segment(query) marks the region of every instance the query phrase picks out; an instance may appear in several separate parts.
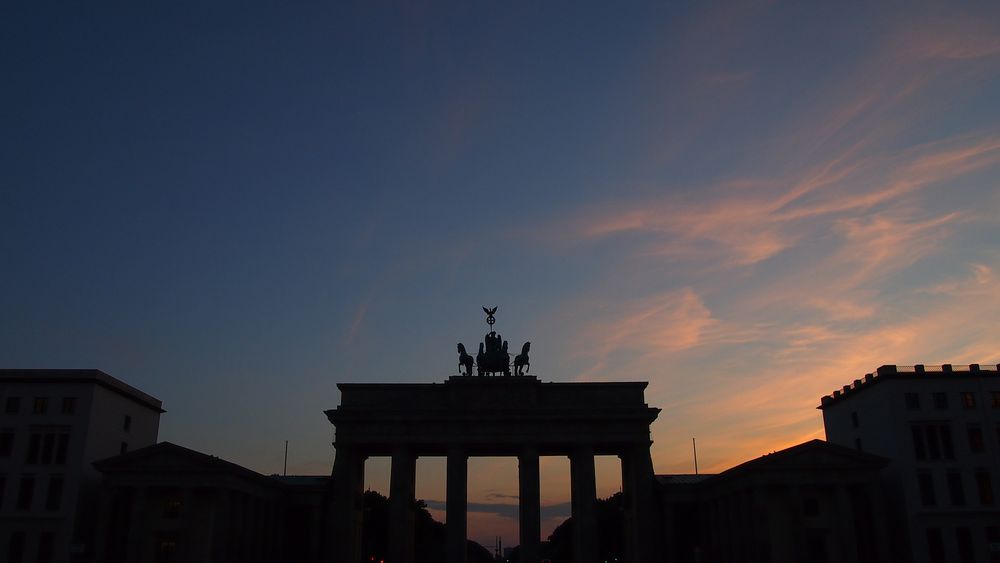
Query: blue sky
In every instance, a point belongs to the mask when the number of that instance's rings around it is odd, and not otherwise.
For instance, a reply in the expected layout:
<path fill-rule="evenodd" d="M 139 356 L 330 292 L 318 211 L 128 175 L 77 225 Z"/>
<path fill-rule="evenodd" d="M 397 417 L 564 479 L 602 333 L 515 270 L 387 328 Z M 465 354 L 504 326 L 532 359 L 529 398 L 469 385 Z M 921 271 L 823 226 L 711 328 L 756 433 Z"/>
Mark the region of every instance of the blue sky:
<path fill-rule="evenodd" d="M 290 440 L 290 472 L 323 474 L 332 466 L 331 428 L 321 411 L 337 406 L 337 382 L 431 382 L 456 372 L 455 342 L 474 348 L 484 332 L 482 305 L 499 305 L 497 329 L 517 348 L 530 339 L 533 371 L 547 381 L 649 380 L 648 402 L 664 409 L 653 431 L 656 470 L 690 472 L 690 437 L 698 436 L 701 469 L 713 471 L 822 434 L 818 398 L 881 364 L 1000 362 L 1000 336 L 987 329 L 1000 312 L 1000 110 L 1000 13 L 995 5 L 770 2 L 505 5 L 501 4 L 243 3 L 32 3 L 0 6 L 0 57 L 5 78 L 0 94 L 0 361 L 6 367 L 98 367 L 164 400 L 161 437 L 268 473 L 280 470 L 284 440 Z M 516 466 L 500 461 L 504 484 L 472 483 L 471 500 L 484 503 L 512 493 Z M 542 496 L 553 506 L 568 500 L 567 471 L 555 470 Z M 508 520 L 484 517 L 472 526 L 486 539 L 511 527 Z M 444 493 L 432 460 L 420 484 L 427 499 Z M 385 481 L 388 468 L 370 462 L 373 487 Z"/>

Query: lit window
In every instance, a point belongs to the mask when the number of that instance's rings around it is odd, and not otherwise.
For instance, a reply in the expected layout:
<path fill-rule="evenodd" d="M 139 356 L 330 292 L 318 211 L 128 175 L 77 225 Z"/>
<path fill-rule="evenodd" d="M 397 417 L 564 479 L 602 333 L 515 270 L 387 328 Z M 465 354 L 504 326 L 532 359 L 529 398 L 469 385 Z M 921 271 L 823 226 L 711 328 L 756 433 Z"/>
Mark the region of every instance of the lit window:
<path fill-rule="evenodd" d="M 975 408 L 976 404 L 975 395 L 973 392 L 962 392 L 961 395 L 962 403 L 964 408 L 969 409 Z"/>
<path fill-rule="evenodd" d="M 47 410 L 47 398 L 43 397 L 35 397 L 33 405 L 33 414 L 45 414 Z"/>

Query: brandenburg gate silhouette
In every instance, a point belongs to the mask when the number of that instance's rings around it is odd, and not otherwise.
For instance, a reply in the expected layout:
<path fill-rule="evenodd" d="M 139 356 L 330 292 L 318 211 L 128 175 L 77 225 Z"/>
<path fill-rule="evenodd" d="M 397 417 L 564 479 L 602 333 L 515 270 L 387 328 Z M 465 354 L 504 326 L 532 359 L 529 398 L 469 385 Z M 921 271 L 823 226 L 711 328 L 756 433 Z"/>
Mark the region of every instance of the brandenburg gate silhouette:
<path fill-rule="evenodd" d="M 416 384 L 338 384 L 342 401 L 336 409 L 324 411 L 335 428 L 335 458 L 328 516 L 332 528 L 327 547 L 334 563 L 360 563 L 365 459 L 370 456 L 391 456 L 389 530 L 386 563 L 414 563 L 414 519 L 416 459 L 420 456 L 447 456 L 446 517 L 447 563 L 466 563 L 468 459 L 473 456 L 506 456 L 518 458 L 521 563 L 538 563 L 541 539 L 539 456 L 566 456 L 570 459 L 574 563 L 597 563 L 599 531 L 597 527 L 595 455 L 615 455 L 621 459 L 626 563 L 645 563 L 658 560 L 658 521 L 649 427 L 661 410 L 647 406 L 644 399 L 645 382 L 560 383 L 540 382 L 535 376 L 474 376 L 468 368 L 463 376 L 455 376 L 442 383 Z M 501 338 L 491 331 L 486 340 L 499 344 Z M 488 362 L 481 347 L 479 369 Z"/>

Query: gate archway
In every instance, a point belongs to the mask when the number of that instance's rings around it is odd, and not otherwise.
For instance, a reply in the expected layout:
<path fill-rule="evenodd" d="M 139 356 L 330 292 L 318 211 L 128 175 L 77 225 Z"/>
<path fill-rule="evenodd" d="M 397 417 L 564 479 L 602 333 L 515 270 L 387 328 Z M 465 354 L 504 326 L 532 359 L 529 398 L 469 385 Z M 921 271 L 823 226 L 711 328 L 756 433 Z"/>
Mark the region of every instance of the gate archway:
<path fill-rule="evenodd" d="M 658 560 L 653 468 L 650 455 L 650 426 L 661 410 L 647 406 L 644 399 L 645 382 L 587 383 L 544 383 L 532 376 L 514 377 L 452 377 L 442 384 L 338 384 L 342 404 L 326 413 L 335 430 L 336 456 L 332 473 L 330 560 L 336 563 L 360 563 L 361 498 L 364 481 L 364 460 L 369 456 L 391 456 L 389 562 L 414 563 L 413 512 L 416 458 L 422 456 L 447 456 L 446 514 L 448 563 L 466 563 L 468 458 L 472 456 L 510 456 L 518 458 L 521 563 L 539 562 L 540 515 L 539 455 L 569 456 L 570 461 L 575 563 L 598 563 L 594 455 L 615 455 L 621 458 L 625 519 L 625 562 L 644 563 Z"/>

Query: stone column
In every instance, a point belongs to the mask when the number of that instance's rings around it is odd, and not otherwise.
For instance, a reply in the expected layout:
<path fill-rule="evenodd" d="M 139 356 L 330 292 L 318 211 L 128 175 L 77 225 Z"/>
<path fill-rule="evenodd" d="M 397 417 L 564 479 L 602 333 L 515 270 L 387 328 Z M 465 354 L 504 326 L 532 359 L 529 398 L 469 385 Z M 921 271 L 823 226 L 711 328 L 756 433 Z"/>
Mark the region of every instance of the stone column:
<path fill-rule="evenodd" d="M 625 512 L 625 561 L 632 562 L 659 560 L 660 552 L 656 524 L 659 520 L 657 512 L 655 478 L 648 443 L 633 446 L 620 455 L 622 470 L 622 484 Z"/>
<path fill-rule="evenodd" d="M 574 563 L 598 563 L 599 553 L 596 506 L 596 480 L 593 450 L 588 448 L 580 448 L 570 456 L 571 468 L 571 485 L 573 529 L 573 555 Z"/>
<path fill-rule="evenodd" d="M 364 456 L 348 446 L 338 446 L 331 479 L 331 493 L 329 512 L 333 528 L 327 538 L 327 551 L 329 555 L 326 560 L 336 563 L 359 563 L 361 555 L 362 498 L 364 481 Z"/>
<path fill-rule="evenodd" d="M 413 563 L 415 554 L 414 547 L 414 517 L 416 457 L 410 450 L 401 448 L 393 452 L 391 464 L 389 511 L 389 521 L 387 557 L 391 563 Z"/>
<path fill-rule="evenodd" d="M 855 528 L 855 516 L 848 486 L 840 483 L 836 488 L 836 502 L 838 511 L 837 526 L 839 528 L 836 541 L 839 545 L 840 555 L 839 561 L 846 563 L 858 563 L 858 549 Z"/>
<path fill-rule="evenodd" d="M 465 452 L 459 449 L 453 449 L 448 452 L 447 461 L 446 518 L 446 554 L 448 563 L 466 563 L 467 559 L 467 492 L 468 468 L 467 463 L 468 457 Z"/>
<path fill-rule="evenodd" d="M 136 486 L 132 490 L 128 535 L 126 552 L 128 561 L 145 561 L 151 554 L 149 538 L 149 529 L 147 523 L 147 509 L 146 504 L 147 490 L 146 486 Z"/>
<path fill-rule="evenodd" d="M 520 563 L 540 563 L 540 490 L 539 457 L 537 448 L 526 446 L 518 457 L 519 465 L 520 555 Z"/>
<path fill-rule="evenodd" d="M 106 552 L 108 540 L 109 528 L 111 524 L 112 515 L 113 499 L 120 494 L 118 488 L 113 488 L 106 486 L 99 488 L 99 504 L 96 521 L 96 528 L 92 544 L 96 561 L 103 561 L 107 557 Z"/>
<path fill-rule="evenodd" d="M 879 561 L 886 561 L 890 559 L 889 554 L 890 532 L 886 524 L 889 515 L 886 510 L 883 489 L 873 483 L 866 485 L 866 487 L 871 503 L 870 509 L 873 511 L 873 520 L 875 524 L 873 539 L 876 543 L 876 547 Z"/>

